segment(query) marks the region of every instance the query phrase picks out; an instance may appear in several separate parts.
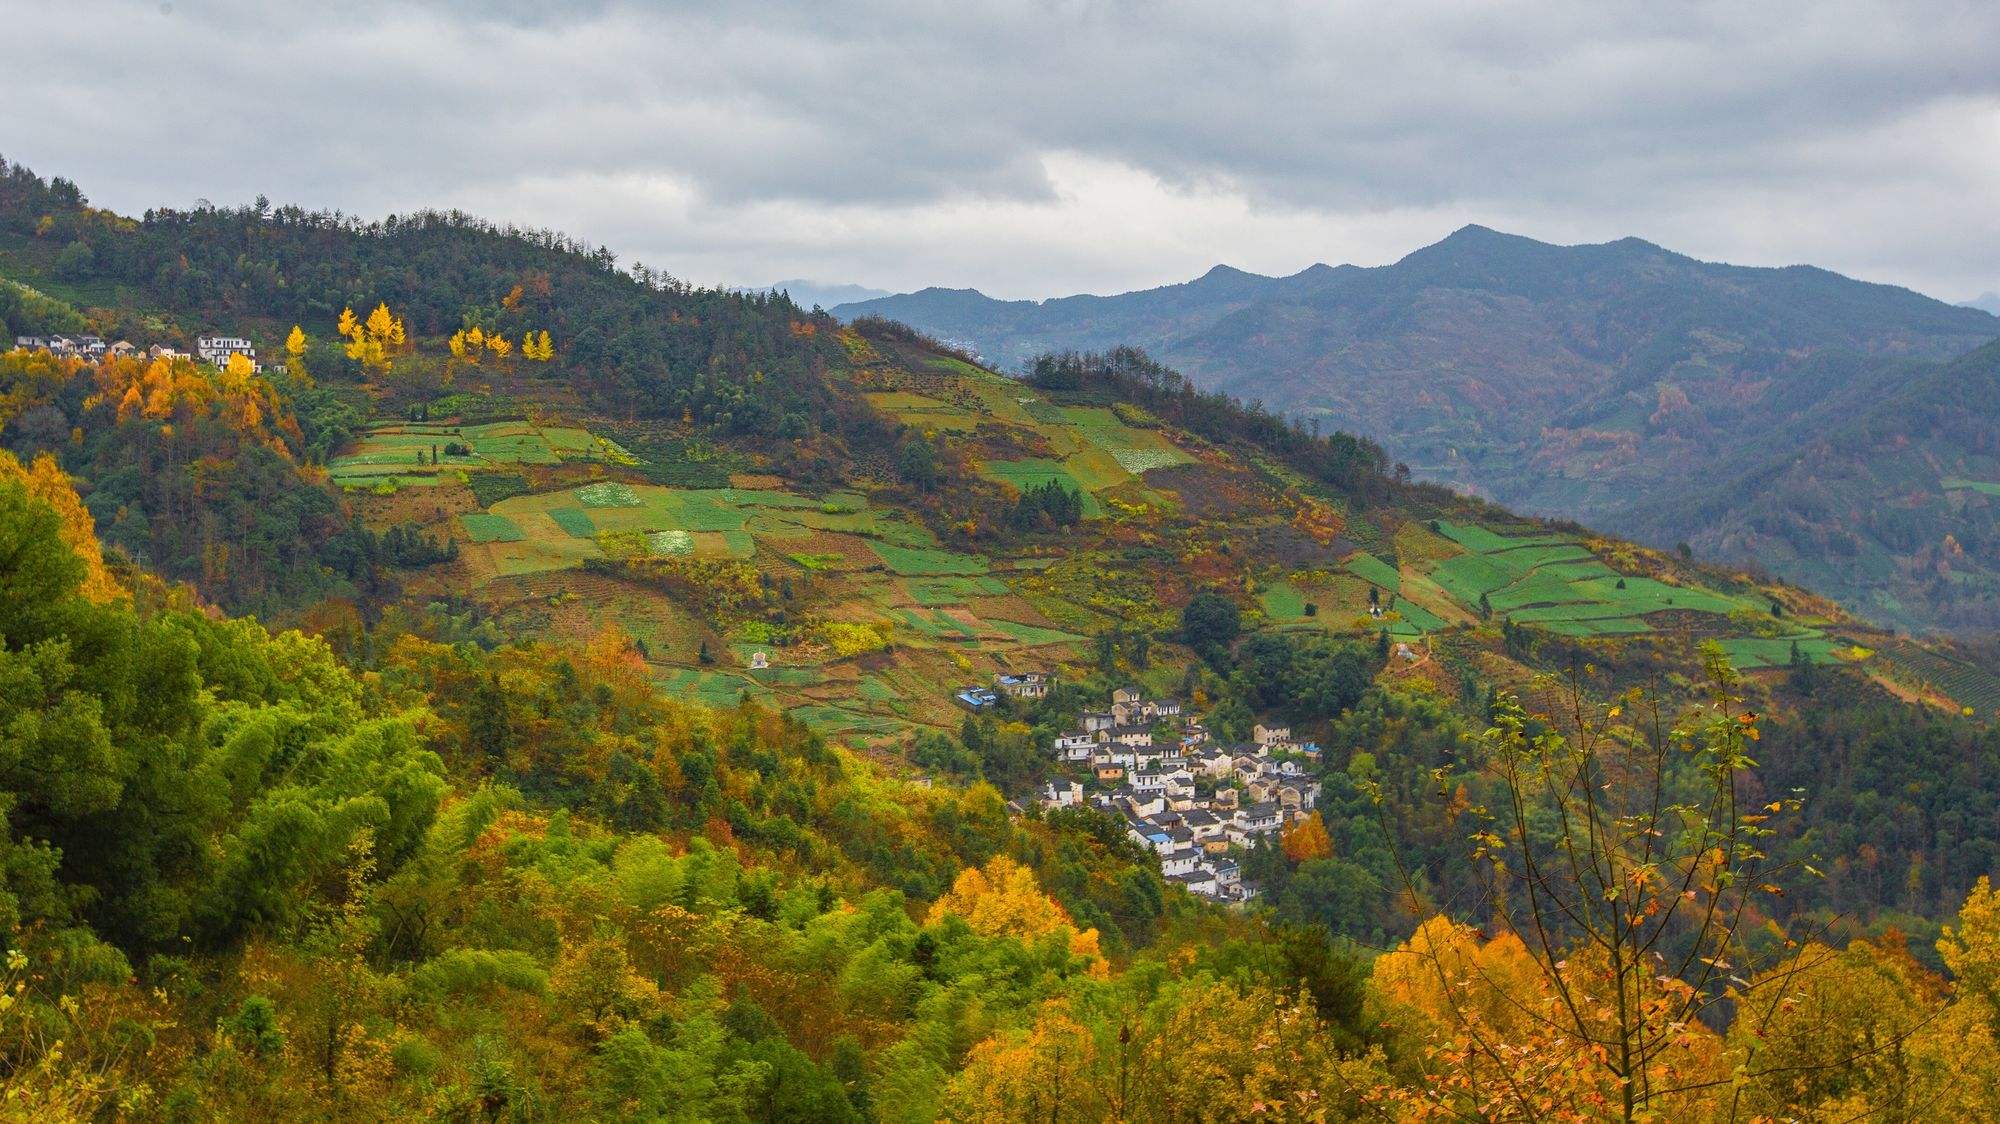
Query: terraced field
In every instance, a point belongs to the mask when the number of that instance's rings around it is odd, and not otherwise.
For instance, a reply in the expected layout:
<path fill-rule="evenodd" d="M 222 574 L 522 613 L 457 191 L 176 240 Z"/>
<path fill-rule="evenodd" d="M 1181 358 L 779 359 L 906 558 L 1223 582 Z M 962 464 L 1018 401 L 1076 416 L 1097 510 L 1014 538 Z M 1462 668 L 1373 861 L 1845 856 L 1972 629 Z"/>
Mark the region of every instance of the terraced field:
<path fill-rule="evenodd" d="M 520 622 L 580 637 L 613 623 L 640 640 L 664 688 L 714 705 L 731 705 L 744 691 L 788 711 L 823 732 L 865 739 L 956 720 L 942 685 L 982 677 L 1001 666 L 1051 666 L 1077 654 L 1087 637 L 1053 626 L 978 554 L 948 549 L 928 529 L 856 492 L 811 497 L 779 487 L 688 488 L 612 478 L 522 493 L 527 481 L 499 492 L 491 504 L 455 516 L 463 567 L 475 589 L 485 590 Z M 845 634 L 887 638 L 848 647 L 821 641 L 811 627 L 785 646 L 773 645 L 768 624 L 699 619 L 657 587 L 582 570 L 591 560 L 647 557 L 746 562 L 776 588 L 779 580 L 810 579 L 819 585 L 815 602 Z M 874 669 L 864 674 L 855 663 L 864 654 Z M 781 484 L 775 477 L 740 477 Z"/>
<path fill-rule="evenodd" d="M 1113 493 L 1129 503 L 1167 506 L 1168 498 L 1143 483 L 1147 471 L 1190 463 L 1195 459 L 1156 428 L 1132 424 L 1112 409 L 1100 406 L 1059 406 L 1022 383 L 954 361 L 918 371 L 898 371 L 892 375 L 899 389 L 869 392 L 868 398 L 878 409 L 921 431 L 971 432 L 985 424 L 1026 434 L 1031 444 L 1047 447 L 1049 456 L 992 456 L 980 467 L 984 476 L 1024 491 L 1053 480 L 1081 494 L 1086 519 L 1103 518 L 1109 512 L 1103 500 Z"/>
<path fill-rule="evenodd" d="M 1673 610 L 1726 616 L 1736 610 L 1759 608 L 1739 599 L 1697 588 L 1666 584 L 1650 577 L 1618 574 L 1575 539 L 1560 535 L 1506 536 L 1484 527 L 1439 521 L 1437 532 L 1467 552 L 1438 561 L 1428 576 L 1460 602 L 1562 635 L 1581 636 L 1630 634 L 1650 631 L 1647 615 Z"/>
<path fill-rule="evenodd" d="M 1962 708 L 1970 708 L 1974 714 L 1984 717 L 2000 715 L 2000 673 L 1945 652 L 1899 640 L 1886 647 L 1883 654 L 1894 669 L 1892 674 L 1917 686 L 1943 695 Z"/>
<path fill-rule="evenodd" d="M 526 421 L 501 421 L 474 425 L 440 425 L 388 422 L 371 426 L 352 450 L 331 460 L 327 470 L 334 481 L 347 488 L 427 486 L 460 481 L 469 471 L 498 466 L 553 465 L 570 461 L 589 461 L 630 466 L 638 461 L 615 442 L 578 427 L 542 426 Z"/>
<path fill-rule="evenodd" d="M 1561 534 L 1506 535 L 1487 527 L 1439 520 L 1432 529 L 1405 525 L 1393 538 L 1401 567 L 1386 559 L 1384 547 L 1353 553 L 1345 563 L 1345 572 L 1387 594 L 1379 623 L 1362 618 L 1360 627 L 1383 627 L 1397 636 L 1425 635 L 1451 626 L 1447 614 L 1479 615 L 1532 626 L 1559 635 L 1580 638 L 1630 636 L 1655 631 L 1662 613 L 1682 627 L 1699 621 L 1698 633 L 1723 638 L 1724 649 L 1740 669 L 1785 666 L 1795 643 L 1803 657 L 1822 664 L 1853 658 L 1852 648 L 1807 626 L 1779 635 L 1744 635 L 1736 620 L 1745 615 L 1761 616 L 1765 603 L 1715 591 L 1616 572 L 1575 537 Z M 1304 594 L 1283 584 L 1267 588 L 1262 599 L 1267 615 L 1279 622 L 1302 620 Z M 1330 628 L 1355 627 L 1356 601 L 1321 599 L 1322 619 L 1332 607 Z"/>

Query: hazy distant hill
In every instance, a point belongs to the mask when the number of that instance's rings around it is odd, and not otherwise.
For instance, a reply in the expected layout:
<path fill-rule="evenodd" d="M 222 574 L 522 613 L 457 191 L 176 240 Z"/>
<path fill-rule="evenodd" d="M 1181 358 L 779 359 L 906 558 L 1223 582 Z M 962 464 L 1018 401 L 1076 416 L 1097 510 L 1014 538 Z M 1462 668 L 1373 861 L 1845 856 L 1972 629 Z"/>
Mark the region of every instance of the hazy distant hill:
<path fill-rule="evenodd" d="M 1148 348 L 1204 384 L 1375 437 L 1420 474 L 1542 513 L 1568 515 L 1664 545 L 1683 537 L 1678 524 L 1649 516 L 1717 479 L 1717 466 L 1769 457 L 1890 396 L 1931 368 L 2000 335 L 2000 318 L 1895 287 L 1865 283 L 1812 267 L 1752 268 L 1702 262 L 1634 238 L 1600 245 L 1556 246 L 1472 225 L 1391 265 L 1374 268 L 1316 266 L 1288 277 L 1268 278 L 1220 266 L 1189 283 L 1115 296 L 1001 303 L 970 291 L 931 290 L 840 307 L 843 317 L 875 312 L 970 344 L 1003 366 L 1041 351 L 1129 343 Z M 1881 576 L 1841 572 L 1837 561 L 1813 580 L 1850 600 Z M 1898 612 L 1895 619 L 1950 625 L 1952 621 Z M 1787 560 L 1756 553 L 1782 572 Z"/>
<path fill-rule="evenodd" d="M 818 307 L 831 309 L 837 305 L 882 298 L 891 295 L 888 291 L 850 283 L 824 283 L 802 279 L 788 279 L 766 285 L 745 287 L 739 290 L 746 293 L 785 292 L 803 309 Z"/>
<path fill-rule="evenodd" d="M 1962 307 L 1978 309 L 2000 317 L 2000 292 L 1989 291 L 1969 301 L 1961 302 Z"/>

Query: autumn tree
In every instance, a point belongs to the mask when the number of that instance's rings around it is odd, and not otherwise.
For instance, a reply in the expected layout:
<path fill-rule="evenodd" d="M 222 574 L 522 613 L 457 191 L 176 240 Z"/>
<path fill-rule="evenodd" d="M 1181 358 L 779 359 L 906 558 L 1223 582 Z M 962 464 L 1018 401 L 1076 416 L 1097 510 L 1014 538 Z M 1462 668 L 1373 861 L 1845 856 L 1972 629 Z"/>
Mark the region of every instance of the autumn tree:
<path fill-rule="evenodd" d="M 1096 928 L 1077 929 L 1062 906 L 1040 889 L 1033 870 L 1002 854 L 991 859 L 983 868 L 969 867 L 959 873 L 950 891 L 933 904 L 927 923 L 936 925 L 948 915 L 957 915 L 981 936 L 1012 936 L 1031 943 L 1054 933 L 1066 936 L 1071 954 L 1089 959 L 1099 971 L 1103 966 Z"/>
<path fill-rule="evenodd" d="M 1317 812 L 1305 815 L 1284 830 L 1281 839 L 1282 849 L 1287 859 L 1294 864 L 1331 857 L 1333 850 L 1332 843 L 1321 817 Z"/>
<path fill-rule="evenodd" d="M 1705 706 L 1671 726 L 1657 700 L 1633 691 L 1609 707 L 1588 702 L 1578 679 L 1550 686 L 1560 713 L 1531 715 L 1512 696 L 1500 695 L 1481 748 L 1498 785 L 1498 807 L 1474 810 L 1486 824 L 1474 834 L 1475 856 L 1490 872 L 1496 924 L 1529 952 L 1532 994 L 1508 1004 L 1529 1026 L 1508 1033 L 1488 1029 L 1470 999 L 1485 985 L 1436 950 L 1419 954 L 1448 998 L 1449 1045 L 1431 1079 L 1434 1104 L 1448 1110 L 1549 1116 L 1536 1080 L 1522 1071 L 1523 1041 L 1533 1043 L 1546 1073 L 1566 1075 L 1572 1112 L 1631 1120 L 1675 1109 L 1729 1082 L 1728 1075 L 1702 1064 L 1701 1029 L 1728 1007 L 1753 1004 L 1774 976 L 1760 972 L 1744 937 L 1746 925 L 1794 866 L 1767 857 L 1772 816 L 1797 809 L 1795 799 L 1745 806 L 1759 716 L 1742 709 L 1737 678 L 1717 647 L 1704 652 L 1711 689 Z M 1781 946 L 1777 966 L 1797 957 L 1797 948 Z"/>
<path fill-rule="evenodd" d="M 78 495 L 71 479 L 48 452 L 37 456 L 30 466 L 23 466 L 12 452 L 0 448 L 0 482 L 12 480 L 20 483 L 30 496 L 49 506 L 59 518 L 61 539 L 83 564 L 83 576 L 78 592 L 87 599 L 99 604 L 130 599 L 130 594 L 106 568 L 92 516 Z"/>
<path fill-rule="evenodd" d="M 351 308 L 344 308 L 338 323 L 338 331 L 347 341 L 345 353 L 371 371 L 386 372 L 392 365 L 394 352 L 406 344 L 405 322 L 392 314 L 384 301 L 372 311 L 365 321 L 357 321 Z"/>
<path fill-rule="evenodd" d="M 315 383 L 305 364 L 305 355 L 309 345 L 309 340 L 300 326 L 295 324 L 285 340 L 286 364 L 286 371 L 296 389 L 311 389 Z"/>

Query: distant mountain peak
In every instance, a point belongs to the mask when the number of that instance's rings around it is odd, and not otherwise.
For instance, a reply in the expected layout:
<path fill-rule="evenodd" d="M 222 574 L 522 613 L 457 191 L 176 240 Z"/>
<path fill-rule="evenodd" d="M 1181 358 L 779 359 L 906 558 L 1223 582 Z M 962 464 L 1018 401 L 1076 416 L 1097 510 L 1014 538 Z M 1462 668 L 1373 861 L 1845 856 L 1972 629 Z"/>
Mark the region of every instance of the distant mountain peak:
<path fill-rule="evenodd" d="M 1212 267 L 1192 283 L 1198 284 L 1225 281 L 1231 282 L 1249 280 L 1256 281 L 1269 280 L 1265 276 L 1253 273 L 1225 264 L 1218 264 Z"/>

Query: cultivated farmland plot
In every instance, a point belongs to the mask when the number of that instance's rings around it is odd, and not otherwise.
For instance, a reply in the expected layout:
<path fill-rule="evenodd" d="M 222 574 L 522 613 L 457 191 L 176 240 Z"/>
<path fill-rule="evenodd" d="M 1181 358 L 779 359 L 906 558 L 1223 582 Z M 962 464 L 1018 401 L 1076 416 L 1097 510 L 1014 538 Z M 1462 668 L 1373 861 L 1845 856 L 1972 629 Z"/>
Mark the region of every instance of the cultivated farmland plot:
<path fill-rule="evenodd" d="M 500 466 L 553 465 L 568 461 L 589 461 L 625 465 L 638 462 L 615 442 L 578 427 L 541 427 L 528 421 L 503 421 L 476 425 L 452 426 L 392 423 L 373 425 L 348 452 L 332 459 L 328 466 L 329 476 L 344 487 L 424 486 L 457 481 L 469 470 Z"/>

